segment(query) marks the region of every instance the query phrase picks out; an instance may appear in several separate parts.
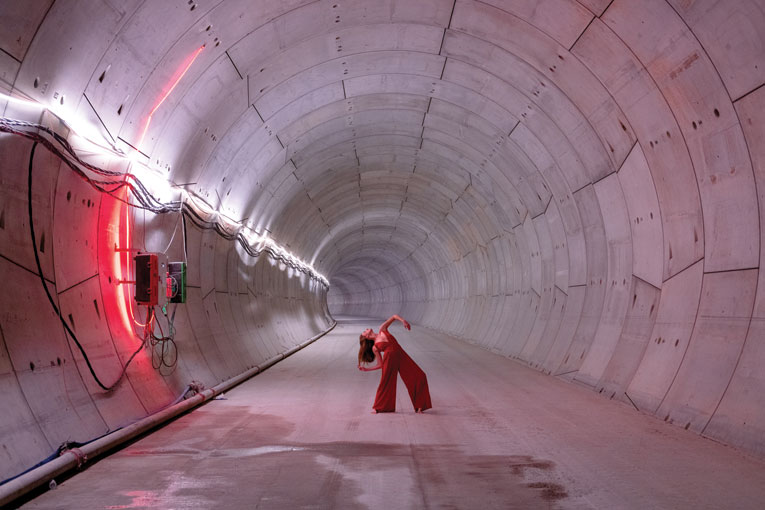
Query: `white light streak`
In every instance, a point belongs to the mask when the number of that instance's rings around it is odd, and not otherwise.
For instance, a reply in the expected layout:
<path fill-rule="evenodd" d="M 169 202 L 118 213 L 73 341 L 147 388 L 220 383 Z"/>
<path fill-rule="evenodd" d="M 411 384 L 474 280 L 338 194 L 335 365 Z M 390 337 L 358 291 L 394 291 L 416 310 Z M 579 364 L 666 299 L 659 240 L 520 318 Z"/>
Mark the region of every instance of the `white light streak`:
<path fill-rule="evenodd" d="M 4 100 L 16 105 L 36 108 L 41 110 L 47 108 L 40 103 L 33 101 L 15 97 L 2 93 L 0 93 L 0 100 Z"/>
<path fill-rule="evenodd" d="M 102 131 L 80 117 L 68 114 L 58 105 L 46 106 L 38 102 L 19 98 L 0 93 L 0 99 L 17 105 L 47 110 L 58 118 L 81 140 L 89 145 L 88 149 L 107 157 L 117 158 L 128 162 L 126 174 L 130 173 L 140 180 L 151 194 L 160 201 L 168 202 L 180 195 L 180 200 L 188 204 L 196 210 L 210 217 L 210 222 L 216 222 L 230 232 L 242 234 L 245 240 L 256 251 L 268 250 L 276 256 L 307 273 L 329 287 L 329 281 L 311 265 L 272 240 L 267 232 L 260 234 L 245 225 L 230 218 L 211 206 L 199 196 L 177 188 L 173 183 L 164 177 L 160 170 L 148 164 L 149 158 L 118 139 L 116 144 L 105 138 Z"/>

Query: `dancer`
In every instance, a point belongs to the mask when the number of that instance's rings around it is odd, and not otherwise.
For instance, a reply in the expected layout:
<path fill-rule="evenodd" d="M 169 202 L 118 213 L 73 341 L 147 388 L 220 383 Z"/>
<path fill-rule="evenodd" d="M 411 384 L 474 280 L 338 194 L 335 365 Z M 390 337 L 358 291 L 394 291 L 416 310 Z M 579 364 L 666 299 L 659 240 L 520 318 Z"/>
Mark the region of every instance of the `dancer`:
<path fill-rule="evenodd" d="M 408 331 L 412 328 L 410 324 L 398 315 L 393 315 L 380 326 L 379 332 L 375 333 L 372 329 L 366 329 L 360 336 L 360 348 L 358 358 L 358 369 L 364 371 L 370 371 L 382 369 L 381 379 L 377 391 L 375 401 L 373 405 L 374 413 L 389 412 L 395 412 L 397 376 L 399 372 L 407 388 L 416 413 L 420 413 L 432 407 L 426 376 L 420 368 L 406 353 L 387 329 L 396 320 L 400 321 Z M 367 367 L 361 364 L 376 362 L 375 366 Z"/>

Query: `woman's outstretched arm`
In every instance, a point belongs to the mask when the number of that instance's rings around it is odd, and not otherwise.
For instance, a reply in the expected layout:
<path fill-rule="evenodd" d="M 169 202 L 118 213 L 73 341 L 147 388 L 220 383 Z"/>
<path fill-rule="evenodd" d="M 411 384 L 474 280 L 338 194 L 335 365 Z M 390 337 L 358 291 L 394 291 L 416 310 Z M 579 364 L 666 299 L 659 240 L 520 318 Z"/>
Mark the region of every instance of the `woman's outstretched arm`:
<path fill-rule="evenodd" d="M 376 347 L 373 347 L 373 352 L 375 356 L 375 365 L 371 367 L 366 367 L 359 364 L 358 366 L 359 370 L 364 371 L 373 371 L 382 368 L 382 354 L 378 351 Z"/>
<path fill-rule="evenodd" d="M 404 319 L 398 315 L 393 315 L 380 326 L 380 331 L 384 331 L 387 332 L 389 326 L 396 320 L 401 321 L 404 326 L 409 331 L 411 328 L 410 324 Z"/>

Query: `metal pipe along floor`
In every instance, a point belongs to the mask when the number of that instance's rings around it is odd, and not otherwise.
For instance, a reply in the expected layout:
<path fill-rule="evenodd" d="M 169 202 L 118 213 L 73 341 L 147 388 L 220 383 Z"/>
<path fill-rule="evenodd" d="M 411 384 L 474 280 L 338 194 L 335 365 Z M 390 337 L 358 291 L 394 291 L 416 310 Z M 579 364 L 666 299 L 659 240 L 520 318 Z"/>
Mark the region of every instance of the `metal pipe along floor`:
<path fill-rule="evenodd" d="M 346 318 L 327 336 L 215 400 L 103 459 L 22 507 L 26 509 L 83 508 L 129 509 L 144 508 L 271 508 L 519 508 L 607 509 L 628 508 L 761 508 L 765 499 L 765 462 L 599 396 L 589 390 L 540 373 L 488 351 L 415 325 L 409 333 L 398 325 L 390 329 L 407 352 L 427 372 L 434 408 L 421 415 L 415 414 L 400 379 L 396 414 L 370 414 L 380 372 L 361 373 L 355 368 L 359 332 L 366 327 L 378 327 L 378 322 Z"/>

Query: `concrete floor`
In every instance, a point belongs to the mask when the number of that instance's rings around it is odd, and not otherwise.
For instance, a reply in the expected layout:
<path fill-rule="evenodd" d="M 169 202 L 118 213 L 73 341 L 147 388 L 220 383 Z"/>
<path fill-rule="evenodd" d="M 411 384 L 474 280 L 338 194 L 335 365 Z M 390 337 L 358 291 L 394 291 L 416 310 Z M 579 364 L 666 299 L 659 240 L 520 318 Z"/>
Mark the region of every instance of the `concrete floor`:
<path fill-rule="evenodd" d="M 378 322 L 346 319 L 329 335 L 210 403 L 101 461 L 23 506 L 29 509 L 78 508 L 504 508 L 715 508 L 763 508 L 765 497 L 765 463 L 604 398 L 584 388 L 546 376 L 487 351 L 417 326 L 408 333 L 397 325 L 390 330 L 428 375 L 434 408 L 423 415 L 414 414 L 403 384 L 399 382 L 398 413 L 372 416 L 370 410 L 380 372 L 360 373 L 355 365 L 359 331 Z"/>

